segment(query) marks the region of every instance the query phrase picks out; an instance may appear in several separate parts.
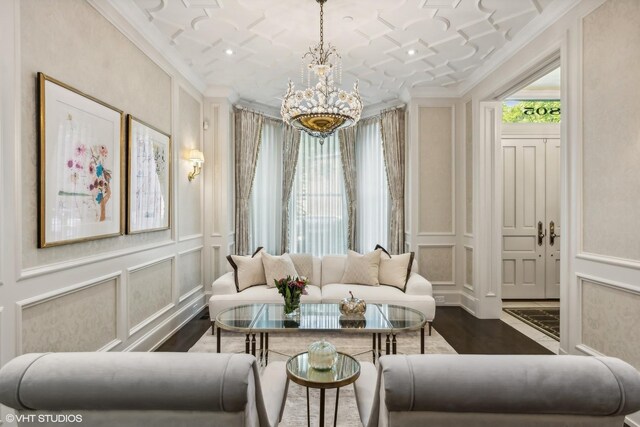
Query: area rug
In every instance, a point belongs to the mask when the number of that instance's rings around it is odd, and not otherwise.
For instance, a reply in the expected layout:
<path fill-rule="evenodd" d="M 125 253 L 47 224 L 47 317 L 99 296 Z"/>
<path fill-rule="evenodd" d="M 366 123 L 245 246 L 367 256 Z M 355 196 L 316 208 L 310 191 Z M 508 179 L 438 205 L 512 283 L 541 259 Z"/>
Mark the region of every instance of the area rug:
<path fill-rule="evenodd" d="M 522 308 L 503 308 L 504 311 L 558 341 L 559 341 L 560 317 L 560 309 L 557 307 L 526 307 Z"/>
<path fill-rule="evenodd" d="M 269 361 L 280 360 L 285 361 L 289 358 L 285 355 L 293 355 L 306 350 L 309 344 L 323 338 L 335 345 L 338 350 L 353 355 L 370 350 L 372 343 L 371 334 L 325 333 L 306 333 L 290 333 L 270 334 L 269 341 L 270 354 Z M 290 382 L 283 419 L 279 426 L 288 427 L 299 427 L 307 424 L 306 400 L 306 388 Z M 361 425 L 355 399 L 353 386 L 351 385 L 340 389 L 338 420 L 337 425 L 348 427 Z M 456 354 L 456 352 L 436 330 L 432 328 L 432 336 L 425 335 L 425 353 L 432 354 Z M 396 351 L 400 354 L 420 354 L 420 339 L 418 331 L 397 335 L 398 342 Z M 223 331 L 222 340 L 222 352 L 244 352 L 245 344 L 245 335 Z M 189 351 L 194 352 L 216 352 L 216 337 L 212 335 L 210 328 Z M 310 389 L 311 425 L 319 425 L 319 391 L 315 389 Z M 326 394 L 325 425 L 333 425 L 333 417 L 335 405 L 335 390 L 328 390 Z M 371 362 L 372 358 L 370 352 L 355 357 L 360 361 Z"/>

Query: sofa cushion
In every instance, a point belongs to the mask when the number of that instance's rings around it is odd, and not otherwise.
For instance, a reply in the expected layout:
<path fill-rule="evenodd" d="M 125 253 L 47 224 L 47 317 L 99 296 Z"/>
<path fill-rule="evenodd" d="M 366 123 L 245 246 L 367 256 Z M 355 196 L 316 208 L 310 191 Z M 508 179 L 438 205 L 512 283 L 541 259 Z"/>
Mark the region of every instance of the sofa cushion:
<path fill-rule="evenodd" d="M 266 284 L 266 279 L 262 259 L 263 247 L 258 247 L 252 256 L 227 255 L 227 259 L 234 271 L 234 278 L 237 292 L 239 292 L 253 286 Z"/>
<path fill-rule="evenodd" d="M 345 270 L 346 259 L 346 255 L 325 255 L 321 261 L 322 268 L 321 279 L 321 283 L 323 287 L 325 284 L 336 283 L 340 283 Z"/>
<path fill-rule="evenodd" d="M 367 285 L 346 284 L 340 283 L 323 285 L 322 290 L 322 303 L 338 303 L 344 298 L 349 296 L 349 290 L 353 293 L 354 297 L 373 303 L 384 303 L 395 304 L 410 300 L 412 298 L 397 288 L 390 286 L 379 286 L 375 287 Z"/>
<path fill-rule="evenodd" d="M 283 298 L 275 287 L 271 288 L 264 285 L 259 285 L 248 288 L 241 292 L 227 295 L 213 295 L 210 302 L 226 300 L 227 301 L 235 301 L 236 303 L 231 305 L 237 305 L 257 303 L 283 303 Z M 318 286 L 308 285 L 307 288 L 307 295 L 301 295 L 301 303 L 321 303 L 321 290 Z"/>
<path fill-rule="evenodd" d="M 392 255 L 388 253 L 388 251 L 378 244 L 375 249 L 381 249 L 382 251 L 379 270 L 379 283 L 396 287 L 404 291 L 410 274 L 412 269 L 415 253 L 411 252 L 397 255 Z"/>
<path fill-rule="evenodd" d="M 348 253 L 344 273 L 341 279 L 341 283 L 347 283 L 375 286 L 379 285 L 379 279 L 378 279 L 381 249 L 377 249 L 366 254 L 362 254 L 349 250 Z"/>
<path fill-rule="evenodd" d="M 268 287 L 275 288 L 275 281 L 283 278 L 290 277 L 295 278 L 299 275 L 288 253 L 286 253 L 281 256 L 274 256 L 264 252 L 262 258 L 264 268 L 264 272 L 266 280 L 266 284 Z"/>
<path fill-rule="evenodd" d="M 296 253 L 289 254 L 289 255 L 299 276 L 306 277 L 309 281 L 311 283 L 315 285 L 320 285 L 320 283 L 315 281 L 314 261 L 314 257 L 310 254 Z"/>

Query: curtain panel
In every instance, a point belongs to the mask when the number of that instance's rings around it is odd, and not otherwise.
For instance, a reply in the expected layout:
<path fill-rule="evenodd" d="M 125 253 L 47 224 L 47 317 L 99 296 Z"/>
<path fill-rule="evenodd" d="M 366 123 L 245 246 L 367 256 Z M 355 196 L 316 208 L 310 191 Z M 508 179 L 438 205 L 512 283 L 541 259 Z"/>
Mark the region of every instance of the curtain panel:
<path fill-rule="evenodd" d="M 298 159 L 300 144 L 300 132 L 288 124 L 284 124 L 283 136 L 282 159 L 282 199 L 281 208 L 282 216 L 281 220 L 282 224 L 281 229 L 281 245 L 282 253 L 290 251 L 289 244 L 289 204 L 291 197 Z"/>
<path fill-rule="evenodd" d="M 235 197 L 236 201 L 235 218 L 235 240 L 236 254 L 244 255 L 250 253 L 249 242 L 250 223 L 249 214 L 249 208 L 251 193 L 261 141 L 261 134 L 263 117 L 260 113 L 244 110 L 235 110 Z"/>
<path fill-rule="evenodd" d="M 401 108 L 382 112 L 380 118 L 380 125 L 383 147 L 384 160 L 391 200 L 391 207 L 388 249 L 392 254 L 398 254 L 404 252 L 404 202 L 405 180 L 405 126 L 404 122 L 405 110 Z"/>
<path fill-rule="evenodd" d="M 281 210 L 282 188 L 283 122 L 265 117 L 262 127 L 260 149 L 257 161 L 255 176 L 250 199 L 250 236 L 249 241 L 251 251 L 260 246 L 264 247 L 269 254 L 278 254 L 282 247 L 281 236 L 282 236 L 281 223 L 282 208 Z"/>
<path fill-rule="evenodd" d="M 362 119 L 358 124 L 356 139 L 357 200 L 358 212 L 356 226 L 357 233 L 356 240 L 356 250 L 362 253 L 370 252 L 378 244 L 388 248 L 389 220 L 390 203 L 388 183 L 384 163 L 382 142 L 380 131 L 379 117 Z"/>
<path fill-rule="evenodd" d="M 341 157 L 347 203 L 348 220 L 347 233 L 347 247 L 352 250 L 356 250 L 357 226 L 357 189 L 356 154 L 356 127 L 354 126 L 348 128 L 339 130 L 340 153 Z"/>

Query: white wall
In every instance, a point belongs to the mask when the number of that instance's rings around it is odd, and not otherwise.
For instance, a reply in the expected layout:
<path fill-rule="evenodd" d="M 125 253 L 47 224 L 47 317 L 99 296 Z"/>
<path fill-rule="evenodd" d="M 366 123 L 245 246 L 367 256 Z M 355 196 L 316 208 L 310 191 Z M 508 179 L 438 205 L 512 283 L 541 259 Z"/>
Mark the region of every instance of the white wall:
<path fill-rule="evenodd" d="M 192 165 L 184 159 L 188 149 L 202 147 L 202 122 L 203 96 L 158 53 L 121 20 L 113 10 L 79 0 L 6 0 L 0 7 L 1 94 L 0 117 L 0 171 L 0 365 L 22 353 L 33 351 L 151 350 L 197 313 L 205 304 L 203 260 L 204 239 L 203 208 L 204 182 L 202 176 L 190 184 L 186 179 Z M 173 142 L 173 205 L 171 230 L 97 240 L 89 242 L 42 249 L 36 247 L 37 213 L 37 159 L 35 75 L 38 70 L 90 94 L 171 134 Z"/>
<path fill-rule="evenodd" d="M 640 316 L 640 237 L 637 225 L 640 181 L 637 165 L 640 161 L 640 110 L 632 94 L 639 92 L 637 77 L 640 72 L 640 30 L 637 24 L 640 19 L 640 3 L 635 0 L 584 0 L 532 40 L 467 93 L 462 99 L 471 99 L 473 108 L 474 180 L 480 178 L 480 173 L 492 173 L 491 167 L 478 154 L 490 152 L 491 147 L 483 146 L 481 102 L 490 100 L 525 76 L 526 72 L 556 51 L 561 53 L 563 114 L 562 133 L 562 222 L 561 353 L 618 356 L 640 369 L 638 355 Z M 474 245 L 481 244 L 477 230 L 492 214 L 491 206 L 481 207 L 476 192 L 473 212 L 476 231 Z M 475 274 L 472 296 L 481 298 L 488 285 L 487 276 Z M 476 267 L 494 262 L 489 253 L 476 254 Z M 637 414 L 626 421 L 632 425 L 640 425 Z M 483 188 L 483 194 L 492 194 L 490 183 Z"/>

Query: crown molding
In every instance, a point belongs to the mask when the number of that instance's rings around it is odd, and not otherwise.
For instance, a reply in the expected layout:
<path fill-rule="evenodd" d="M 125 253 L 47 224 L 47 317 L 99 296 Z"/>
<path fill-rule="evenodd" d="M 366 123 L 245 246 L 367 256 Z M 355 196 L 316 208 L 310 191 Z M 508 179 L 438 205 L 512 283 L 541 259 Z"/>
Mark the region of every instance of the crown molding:
<path fill-rule="evenodd" d="M 539 17 L 531 22 L 518 32 L 512 40 L 497 51 L 493 57 L 475 70 L 470 77 L 459 85 L 457 92 L 457 97 L 463 97 L 478 84 L 508 60 L 515 54 L 557 21 L 563 16 L 579 4 L 583 0 L 553 0 L 555 1 L 545 8 Z"/>
<path fill-rule="evenodd" d="M 157 28 L 151 22 L 141 9 L 137 7 L 133 1 L 103 0 L 86 0 L 93 7 L 148 56 L 166 70 L 170 68 L 170 74 L 178 73 L 201 93 L 205 92 L 207 85 L 191 68 L 182 58 L 175 47 L 171 45 Z"/>

